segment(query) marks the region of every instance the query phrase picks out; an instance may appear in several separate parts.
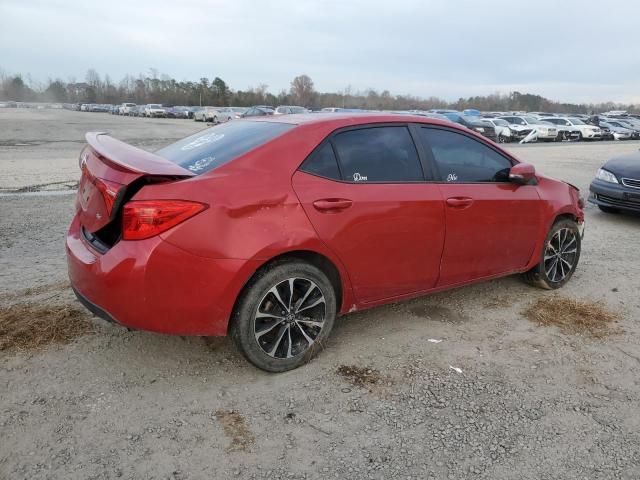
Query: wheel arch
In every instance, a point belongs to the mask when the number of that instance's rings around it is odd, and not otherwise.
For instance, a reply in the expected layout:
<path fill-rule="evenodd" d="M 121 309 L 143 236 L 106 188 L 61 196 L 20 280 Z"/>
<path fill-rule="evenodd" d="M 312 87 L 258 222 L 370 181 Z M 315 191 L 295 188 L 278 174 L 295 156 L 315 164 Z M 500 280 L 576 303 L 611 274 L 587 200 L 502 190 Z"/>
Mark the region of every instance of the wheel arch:
<path fill-rule="evenodd" d="M 263 261 L 263 262 L 248 278 L 240 290 L 235 300 L 227 328 L 228 333 L 232 326 L 234 313 L 237 309 L 239 303 L 254 281 L 261 273 L 275 265 L 281 264 L 293 260 L 303 261 L 310 264 L 321 270 L 327 277 L 334 288 L 336 295 L 336 303 L 338 307 L 338 312 L 343 311 L 345 303 L 345 296 L 351 303 L 350 286 L 349 281 L 338 267 L 330 258 L 323 254 L 312 250 L 299 249 L 281 253 Z"/>

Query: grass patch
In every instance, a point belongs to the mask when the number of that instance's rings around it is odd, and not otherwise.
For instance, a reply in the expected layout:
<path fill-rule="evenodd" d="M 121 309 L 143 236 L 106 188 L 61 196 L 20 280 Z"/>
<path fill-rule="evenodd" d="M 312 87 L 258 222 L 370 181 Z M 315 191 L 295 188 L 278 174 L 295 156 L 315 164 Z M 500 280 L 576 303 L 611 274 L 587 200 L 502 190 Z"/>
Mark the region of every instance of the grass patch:
<path fill-rule="evenodd" d="M 566 334 L 582 334 L 597 338 L 602 338 L 613 332 L 613 325 L 620 318 L 618 314 L 607 309 L 602 303 L 561 297 L 544 297 L 537 300 L 523 312 L 524 316 L 533 322 L 546 326 L 557 326 Z"/>
<path fill-rule="evenodd" d="M 94 332 L 93 324 L 88 321 L 88 315 L 86 311 L 67 305 L 41 305 L 20 303 L 7 307 L 0 307 L 0 351 L 23 350 L 35 350 L 51 344 L 64 344 L 69 343 L 79 337 Z"/>

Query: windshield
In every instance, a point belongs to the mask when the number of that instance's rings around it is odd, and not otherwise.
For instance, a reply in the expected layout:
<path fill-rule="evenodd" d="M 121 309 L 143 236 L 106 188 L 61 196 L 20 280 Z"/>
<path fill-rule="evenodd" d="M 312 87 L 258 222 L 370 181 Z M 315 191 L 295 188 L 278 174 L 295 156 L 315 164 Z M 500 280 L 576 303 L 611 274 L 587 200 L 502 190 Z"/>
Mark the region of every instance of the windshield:
<path fill-rule="evenodd" d="M 536 118 L 531 116 L 527 116 L 523 117 L 528 124 L 538 124 L 539 122 L 540 121 Z"/>
<path fill-rule="evenodd" d="M 149 104 L 148 107 L 151 108 L 162 108 L 162 105 L 158 104 Z"/>
<path fill-rule="evenodd" d="M 207 172 L 244 154 L 257 147 L 266 143 L 295 126 L 290 124 L 273 122 L 239 121 L 234 121 L 210 128 L 185 138 L 156 152 L 159 155 L 197 174 Z"/>
<path fill-rule="evenodd" d="M 572 124 L 577 125 L 587 125 L 582 120 L 575 118 L 571 118 L 570 120 Z"/>
<path fill-rule="evenodd" d="M 498 126 L 508 126 L 508 122 L 504 121 L 506 120 L 498 119 L 491 119 L 491 122 Z"/>

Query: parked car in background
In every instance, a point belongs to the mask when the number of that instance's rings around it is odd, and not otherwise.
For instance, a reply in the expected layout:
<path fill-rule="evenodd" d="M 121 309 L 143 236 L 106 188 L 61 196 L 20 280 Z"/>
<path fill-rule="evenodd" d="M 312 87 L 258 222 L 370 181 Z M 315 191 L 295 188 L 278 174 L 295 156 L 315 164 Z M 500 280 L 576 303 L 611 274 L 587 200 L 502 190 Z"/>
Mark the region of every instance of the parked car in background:
<path fill-rule="evenodd" d="M 216 121 L 213 123 L 224 123 L 234 119 L 239 118 L 241 114 L 244 110 L 238 111 L 238 107 L 221 107 L 217 109 L 216 117 Z"/>
<path fill-rule="evenodd" d="M 274 115 L 274 109 L 270 107 L 264 106 L 255 106 L 248 108 L 242 115 L 241 113 L 241 118 L 249 117 Z"/>
<path fill-rule="evenodd" d="M 598 140 L 602 138 L 602 133 L 599 127 L 586 123 L 582 118 L 574 117 L 567 117 L 566 120 L 571 125 L 579 129 L 580 131 L 580 139 L 587 140 Z"/>
<path fill-rule="evenodd" d="M 484 121 L 489 123 L 493 125 L 496 135 L 498 143 L 507 143 L 512 141 L 512 132 L 509 125 L 505 120 L 498 118 L 483 118 Z"/>
<path fill-rule="evenodd" d="M 521 116 L 504 116 L 500 118 L 508 122 L 512 131 L 515 131 L 520 139 L 526 138 L 534 129 L 537 133 L 538 140 L 547 141 L 555 141 L 558 133 L 557 127 L 542 122 L 537 118 L 527 115 L 523 115 Z"/>
<path fill-rule="evenodd" d="M 497 142 L 497 138 L 494 126 L 483 118 L 479 117 L 471 117 L 464 115 L 459 112 L 447 112 L 442 114 L 451 121 L 462 125 L 481 134 L 486 137 Z"/>
<path fill-rule="evenodd" d="M 475 132 L 452 123 L 417 116 L 378 114 L 277 116 L 227 123 L 191 135 L 152 154 L 103 134 L 89 133 L 81 157 L 82 170 L 75 211 L 65 242 L 70 283 L 79 300 L 94 314 L 132 328 L 179 335 L 230 335 L 246 358 L 261 369 L 277 373 L 301 366 L 322 350 L 338 315 L 521 272 L 528 283 L 547 289 L 558 289 L 570 280 L 579 262 L 584 221 L 583 202 L 576 187 L 548 177 Z"/>
<path fill-rule="evenodd" d="M 274 115 L 289 114 L 298 114 L 309 113 L 309 110 L 303 107 L 295 106 L 279 106 L 274 110 Z"/>
<path fill-rule="evenodd" d="M 556 138 L 558 141 L 562 141 L 566 140 L 573 141 L 581 139 L 581 130 L 576 126 L 572 125 L 568 119 L 560 117 L 544 117 L 539 120 L 545 122 L 552 125 L 555 125 L 558 131 L 558 134 Z"/>
<path fill-rule="evenodd" d="M 149 117 L 166 117 L 167 113 L 166 109 L 160 104 L 147 104 L 144 109 L 144 116 Z"/>
<path fill-rule="evenodd" d="M 633 132 L 633 138 L 636 139 L 640 138 L 640 121 L 637 120 L 631 117 L 628 118 L 612 120 L 615 122 L 621 125 L 621 126 L 630 130 Z"/>
<path fill-rule="evenodd" d="M 167 109 L 167 118 L 172 118 L 185 119 L 189 118 L 190 111 L 189 107 L 183 106 L 174 106 Z"/>
<path fill-rule="evenodd" d="M 117 109 L 117 114 L 121 115 L 130 116 L 132 112 L 137 106 L 135 103 L 122 103 Z"/>
<path fill-rule="evenodd" d="M 244 113 L 249 109 L 246 107 L 230 107 L 233 111 L 235 115 L 235 118 L 241 118 L 243 113 Z"/>
<path fill-rule="evenodd" d="M 640 153 L 636 152 L 631 154 L 614 158 L 606 162 L 598 171 L 590 186 L 589 202 L 597 205 L 605 213 L 617 213 L 621 211 L 629 211 L 640 212 Z"/>
<path fill-rule="evenodd" d="M 198 121 L 218 123 L 218 115 L 217 117 L 218 108 L 209 106 L 204 106 L 206 107 L 201 107 L 195 111 L 193 117 L 194 121 Z"/>
<path fill-rule="evenodd" d="M 606 128 L 610 131 L 613 136 L 614 140 L 629 140 L 634 138 L 635 132 L 623 126 L 619 123 L 614 121 L 608 122 L 600 121 L 600 128 Z"/>

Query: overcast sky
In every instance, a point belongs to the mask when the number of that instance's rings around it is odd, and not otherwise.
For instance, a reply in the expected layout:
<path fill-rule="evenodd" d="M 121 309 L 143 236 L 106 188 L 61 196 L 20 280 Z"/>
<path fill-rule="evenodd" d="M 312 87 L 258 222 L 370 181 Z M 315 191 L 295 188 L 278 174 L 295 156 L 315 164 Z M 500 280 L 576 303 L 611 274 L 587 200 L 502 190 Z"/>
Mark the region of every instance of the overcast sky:
<path fill-rule="evenodd" d="M 221 77 L 235 90 L 266 83 L 273 93 L 289 87 L 292 77 L 306 72 L 320 91 L 339 91 L 350 85 L 353 91 L 371 88 L 424 97 L 436 96 L 448 99 L 516 90 L 539 94 L 558 101 L 587 102 L 611 101 L 640 103 L 640 1 L 535 0 L 531 1 L 385 0 L 224 0 L 0 0 L 0 69 L 6 73 L 30 74 L 35 81 L 55 78 L 83 80 L 89 67 L 118 81 L 126 74 L 148 73 L 152 67 L 179 80 Z"/>

